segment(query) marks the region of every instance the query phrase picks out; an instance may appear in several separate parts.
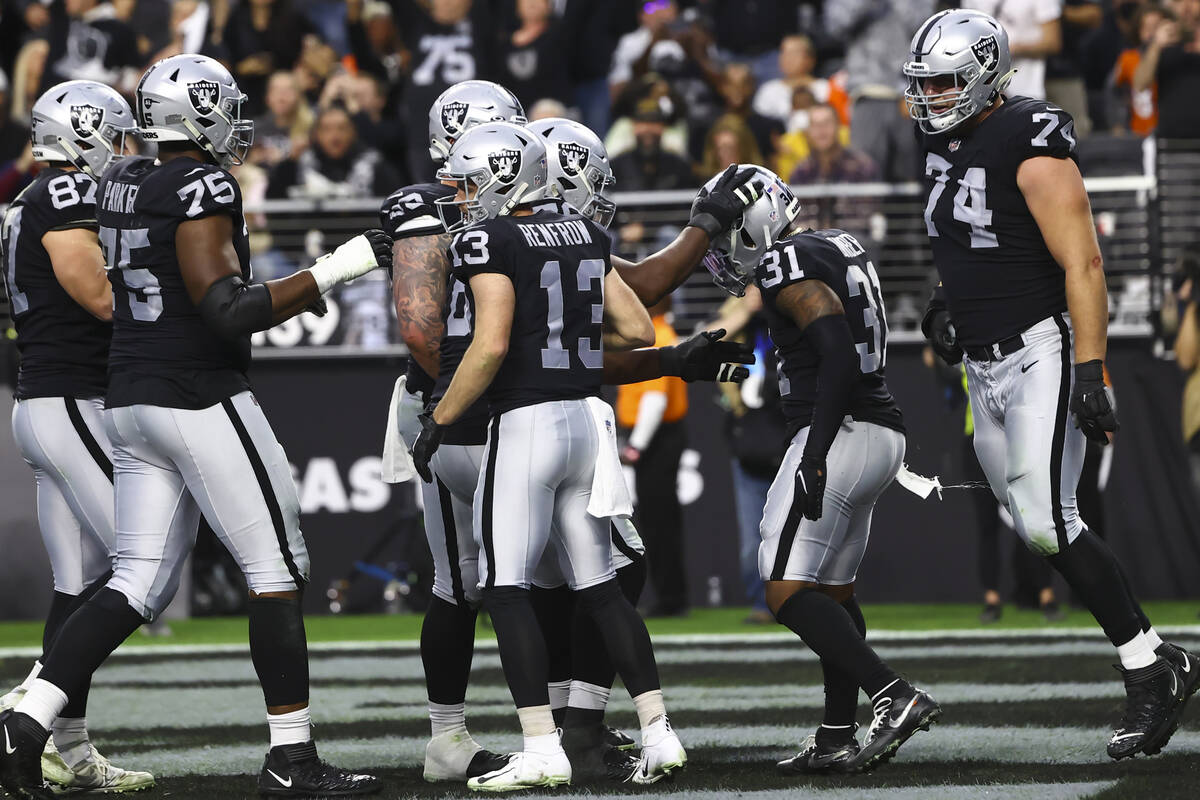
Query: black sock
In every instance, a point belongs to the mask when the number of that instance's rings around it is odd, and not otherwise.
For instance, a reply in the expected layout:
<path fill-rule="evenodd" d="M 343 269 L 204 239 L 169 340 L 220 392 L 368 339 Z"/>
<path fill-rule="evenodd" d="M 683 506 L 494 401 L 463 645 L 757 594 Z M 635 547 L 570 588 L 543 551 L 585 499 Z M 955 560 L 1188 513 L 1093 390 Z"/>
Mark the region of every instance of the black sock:
<path fill-rule="evenodd" d="M 823 661 L 827 660 L 847 675 L 871 697 L 899 678 L 897 674 L 875 654 L 859 632 L 849 611 L 830 597 L 814 589 L 802 589 L 787 599 L 776 613 L 776 619 L 797 634 Z"/>
<path fill-rule="evenodd" d="M 94 672 L 121 643 L 143 623 L 143 617 L 129 605 L 124 594 L 103 586 L 93 597 L 83 604 L 62 623 L 39 677 L 55 685 L 70 697 L 81 691 Z"/>
<path fill-rule="evenodd" d="M 40 660 L 44 663 L 53 645 L 54 640 L 62 625 L 69 616 L 107 584 L 113 573 L 109 570 L 97 579 L 86 586 L 79 595 L 72 595 L 55 591 L 43 631 L 43 652 Z"/>
<path fill-rule="evenodd" d="M 1135 614 L 1138 618 L 1139 624 L 1143 632 L 1149 631 L 1153 626 L 1141 607 L 1133 590 L 1123 566 L 1114 556 L 1114 563 L 1120 576 L 1125 592 L 1133 608 Z M 1101 538 L 1101 542 L 1107 543 Z"/>
<path fill-rule="evenodd" d="M 484 604 L 490 615 L 496 633 L 503 670 L 517 709 L 549 705 L 546 646 L 537 622 L 537 618 L 531 603 L 529 590 L 514 586 L 501 586 L 483 589 Z"/>
<path fill-rule="evenodd" d="M 622 592 L 617 580 L 613 580 L 575 592 L 579 604 L 594 620 L 599 630 L 609 657 L 619 673 L 631 697 L 661 688 L 652 645 L 644 622 Z"/>
<path fill-rule="evenodd" d="M 1122 571 L 1107 544 L 1086 529 L 1065 549 L 1046 558 L 1065 579 L 1084 605 L 1092 614 L 1113 644 L 1117 646 L 1127 643 L 1143 630 L 1136 604 L 1126 589 Z"/>
<path fill-rule="evenodd" d="M 548 683 L 558 683 L 569 682 L 572 678 L 573 650 L 573 621 L 575 617 L 575 602 L 570 589 L 565 585 L 549 589 L 534 586 L 530 590 L 530 599 L 546 646 Z M 561 705 L 556 705 L 556 697 L 550 696 L 553 716 L 558 727 L 563 727 L 566 711 L 566 702 L 560 699 Z"/>
<path fill-rule="evenodd" d="M 299 596 L 290 598 L 274 597 L 252 597 L 248 603 L 249 641 L 251 656 L 268 708 L 301 704 L 309 702 L 309 670 L 306 637 Z"/>
<path fill-rule="evenodd" d="M 835 726 L 836 730 L 828 731 L 824 728 L 819 729 L 817 735 L 819 740 L 824 738 L 841 740 L 846 737 L 840 735 L 846 727 L 852 732 L 855 719 L 858 699 L 859 687 L 854 678 L 827 659 L 822 659 L 821 664 L 824 678 L 825 702 L 823 726 Z M 865 638 L 866 628 L 865 620 L 855 597 L 852 596 L 841 604 L 848 613 L 860 636 Z"/>
<path fill-rule="evenodd" d="M 457 606 L 434 595 L 423 621 L 420 639 L 420 649 L 429 702 L 453 706 L 464 702 L 473 655 L 477 610 L 469 606 Z"/>

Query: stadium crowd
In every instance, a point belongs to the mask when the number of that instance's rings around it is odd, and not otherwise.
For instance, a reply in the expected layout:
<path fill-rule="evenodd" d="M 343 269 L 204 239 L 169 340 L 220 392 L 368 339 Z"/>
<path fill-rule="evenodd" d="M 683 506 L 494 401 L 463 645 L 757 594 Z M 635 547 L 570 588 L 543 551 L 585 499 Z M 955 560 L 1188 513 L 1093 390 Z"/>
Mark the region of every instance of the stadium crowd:
<path fill-rule="evenodd" d="M 71 78 L 102 79 L 132 98 L 138 74 L 157 59 L 181 52 L 201 52 L 227 63 L 249 98 L 243 113 L 258 120 L 252 163 L 242 170 L 247 197 L 383 196 L 398 184 L 432 177 L 425 141 L 426 111 L 439 92 L 462 79 L 488 78 L 512 87 L 533 119 L 567 113 L 604 134 L 621 190 L 690 188 L 732 161 L 763 163 L 796 182 L 839 182 L 911 179 L 918 168 L 910 124 L 901 107 L 901 63 L 916 25 L 936 9 L 960 3 L 924 0 L 348 0 L 2 0 L 0 15 L 0 203 L 10 200 L 32 177 L 27 122 L 30 104 L 46 87 Z M 1200 80 L 1200 0 L 960 0 L 966 6 L 995 14 L 1010 31 L 1017 68 L 1016 93 L 1052 100 L 1072 113 L 1079 135 L 1195 137 L 1200 131 L 1200 108 L 1193 102 Z"/>

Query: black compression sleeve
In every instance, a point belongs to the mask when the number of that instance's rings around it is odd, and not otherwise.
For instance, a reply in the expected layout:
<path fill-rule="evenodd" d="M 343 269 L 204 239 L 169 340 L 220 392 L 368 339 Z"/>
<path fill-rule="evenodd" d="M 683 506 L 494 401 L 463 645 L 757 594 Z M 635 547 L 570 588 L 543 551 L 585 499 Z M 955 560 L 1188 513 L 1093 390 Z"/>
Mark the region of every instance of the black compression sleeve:
<path fill-rule="evenodd" d="M 213 331 L 223 338 L 233 340 L 252 333 L 272 327 L 273 315 L 271 296 L 265 284 L 246 284 L 240 276 L 233 275 L 214 282 L 198 306 L 199 315 Z"/>
<path fill-rule="evenodd" d="M 818 386 L 810 429 L 804 451 L 805 459 L 823 461 L 831 446 L 849 405 L 850 395 L 859 373 L 859 362 L 851 330 L 844 315 L 835 314 L 818 318 L 804 329 L 804 336 L 811 342 L 819 357 Z"/>

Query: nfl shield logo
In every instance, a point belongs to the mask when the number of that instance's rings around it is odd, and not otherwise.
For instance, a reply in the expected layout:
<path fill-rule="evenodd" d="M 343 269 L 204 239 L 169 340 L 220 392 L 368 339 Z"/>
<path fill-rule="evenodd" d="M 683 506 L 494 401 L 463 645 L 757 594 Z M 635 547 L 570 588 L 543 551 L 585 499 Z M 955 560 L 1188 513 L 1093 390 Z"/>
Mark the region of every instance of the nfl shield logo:
<path fill-rule="evenodd" d="M 569 142 L 560 144 L 558 150 L 558 157 L 560 165 L 566 175 L 577 175 L 581 173 L 588 160 L 588 149 L 578 144 Z"/>
<path fill-rule="evenodd" d="M 102 109 L 88 104 L 74 105 L 70 107 L 70 116 L 72 128 L 79 137 L 86 138 L 96 133 L 102 124 L 104 113 Z"/>
<path fill-rule="evenodd" d="M 441 113 L 441 119 L 443 127 L 449 134 L 456 135 L 462 132 L 468 107 L 466 103 L 456 101 L 445 104 L 442 108 Z"/>
<path fill-rule="evenodd" d="M 511 149 L 505 149 L 487 156 L 489 167 L 499 182 L 505 184 L 514 182 L 521 168 L 521 154 L 519 150 Z"/>
<path fill-rule="evenodd" d="M 990 35 L 980 39 L 971 46 L 972 52 L 976 60 L 984 71 L 994 69 L 998 63 L 998 44 L 994 35 Z"/>
<path fill-rule="evenodd" d="M 961 145 L 961 140 L 955 139 L 950 142 L 948 146 L 949 151 L 952 153 L 957 151 Z"/>
<path fill-rule="evenodd" d="M 195 81 L 188 84 L 188 96 L 194 109 L 203 116 L 209 115 L 216 109 L 216 105 L 219 95 L 219 86 L 215 81 Z"/>

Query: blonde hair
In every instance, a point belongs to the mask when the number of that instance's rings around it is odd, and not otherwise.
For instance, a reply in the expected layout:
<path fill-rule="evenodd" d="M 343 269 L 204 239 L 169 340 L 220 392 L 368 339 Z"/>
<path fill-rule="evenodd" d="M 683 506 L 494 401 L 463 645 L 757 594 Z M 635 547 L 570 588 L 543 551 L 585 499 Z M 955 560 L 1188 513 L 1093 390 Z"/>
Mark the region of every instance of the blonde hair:
<path fill-rule="evenodd" d="M 31 109 L 37 98 L 37 90 L 30 96 L 26 87 L 29 79 L 33 61 L 40 55 L 43 60 L 43 74 L 46 67 L 45 62 L 49 55 L 50 47 L 48 40 L 38 38 L 30 40 L 20 50 L 14 62 L 13 77 L 11 84 L 11 119 L 28 126 Z"/>
<path fill-rule="evenodd" d="M 753 133 L 742 117 L 732 113 L 726 113 L 716 120 L 706 136 L 702 164 L 702 175 L 710 176 L 724 169 L 728 165 L 718 162 L 716 143 L 717 135 L 724 132 L 732 132 L 738 139 L 738 163 L 749 163 L 758 164 L 763 162 L 763 156 Z"/>

